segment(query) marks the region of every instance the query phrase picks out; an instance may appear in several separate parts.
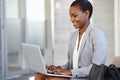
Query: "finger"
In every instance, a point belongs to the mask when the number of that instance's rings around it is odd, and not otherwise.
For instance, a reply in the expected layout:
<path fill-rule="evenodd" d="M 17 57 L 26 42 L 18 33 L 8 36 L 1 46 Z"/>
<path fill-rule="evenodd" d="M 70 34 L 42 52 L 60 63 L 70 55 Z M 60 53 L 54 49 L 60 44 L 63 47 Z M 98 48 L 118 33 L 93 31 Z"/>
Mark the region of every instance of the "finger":
<path fill-rule="evenodd" d="M 49 70 L 53 72 L 55 71 L 56 67 L 57 66 L 52 65 L 48 67 L 47 70 Z"/>
<path fill-rule="evenodd" d="M 61 74 L 61 70 L 58 70 L 53 73 L 57 74 Z"/>

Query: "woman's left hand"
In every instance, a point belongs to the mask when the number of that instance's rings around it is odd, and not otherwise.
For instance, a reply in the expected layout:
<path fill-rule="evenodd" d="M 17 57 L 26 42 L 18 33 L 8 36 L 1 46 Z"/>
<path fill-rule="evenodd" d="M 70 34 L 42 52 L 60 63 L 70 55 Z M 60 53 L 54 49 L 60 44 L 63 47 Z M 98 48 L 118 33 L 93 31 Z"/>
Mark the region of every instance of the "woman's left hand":
<path fill-rule="evenodd" d="M 56 68 L 54 72 L 55 74 L 66 75 L 67 75 L 71 76 L 72 74 L 71 70 L 67 70 L 60 68 Z"/>

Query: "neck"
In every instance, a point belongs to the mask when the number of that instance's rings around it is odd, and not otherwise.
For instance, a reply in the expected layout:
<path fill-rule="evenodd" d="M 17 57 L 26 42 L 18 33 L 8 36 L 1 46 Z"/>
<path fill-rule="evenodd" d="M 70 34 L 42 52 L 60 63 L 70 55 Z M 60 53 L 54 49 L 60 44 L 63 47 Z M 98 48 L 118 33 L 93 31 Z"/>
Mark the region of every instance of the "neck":
<path fill-rule="evenodd" d="M 91 22 L 87 22 L 83 27 L 79 29 L 79 34 L 82 35 L 86 30 L 90 23 Z"/>

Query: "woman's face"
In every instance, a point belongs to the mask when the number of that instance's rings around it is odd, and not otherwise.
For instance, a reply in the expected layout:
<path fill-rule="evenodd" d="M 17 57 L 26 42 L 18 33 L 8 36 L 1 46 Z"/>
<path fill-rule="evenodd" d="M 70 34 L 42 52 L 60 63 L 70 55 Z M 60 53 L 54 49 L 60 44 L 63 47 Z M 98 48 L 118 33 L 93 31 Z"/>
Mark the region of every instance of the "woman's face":
<path fill-rule="evenodd" d="M 70 11 L 68 12 L 70 12 L 70 16 L 71 20 L 72 23 L 75 28 L 75 29 L 84 27 L 84 26 L 86 22 L 87 17 L 86 19 L 86 13 L 79 9 L 81 8 L 77 5 L 75 6 L 70 7 Z"/>

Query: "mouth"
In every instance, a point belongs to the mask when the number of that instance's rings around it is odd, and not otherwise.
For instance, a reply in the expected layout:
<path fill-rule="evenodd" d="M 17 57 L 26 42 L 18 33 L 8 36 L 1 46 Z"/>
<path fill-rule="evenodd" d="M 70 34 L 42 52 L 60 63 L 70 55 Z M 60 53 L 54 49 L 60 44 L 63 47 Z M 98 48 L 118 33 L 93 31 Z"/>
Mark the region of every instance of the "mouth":
<path fill-rule="evenodd" d="M 77 22 L 73 22 L 73 24 L 72 22 L 73 26 L 77 26 Z"/>

